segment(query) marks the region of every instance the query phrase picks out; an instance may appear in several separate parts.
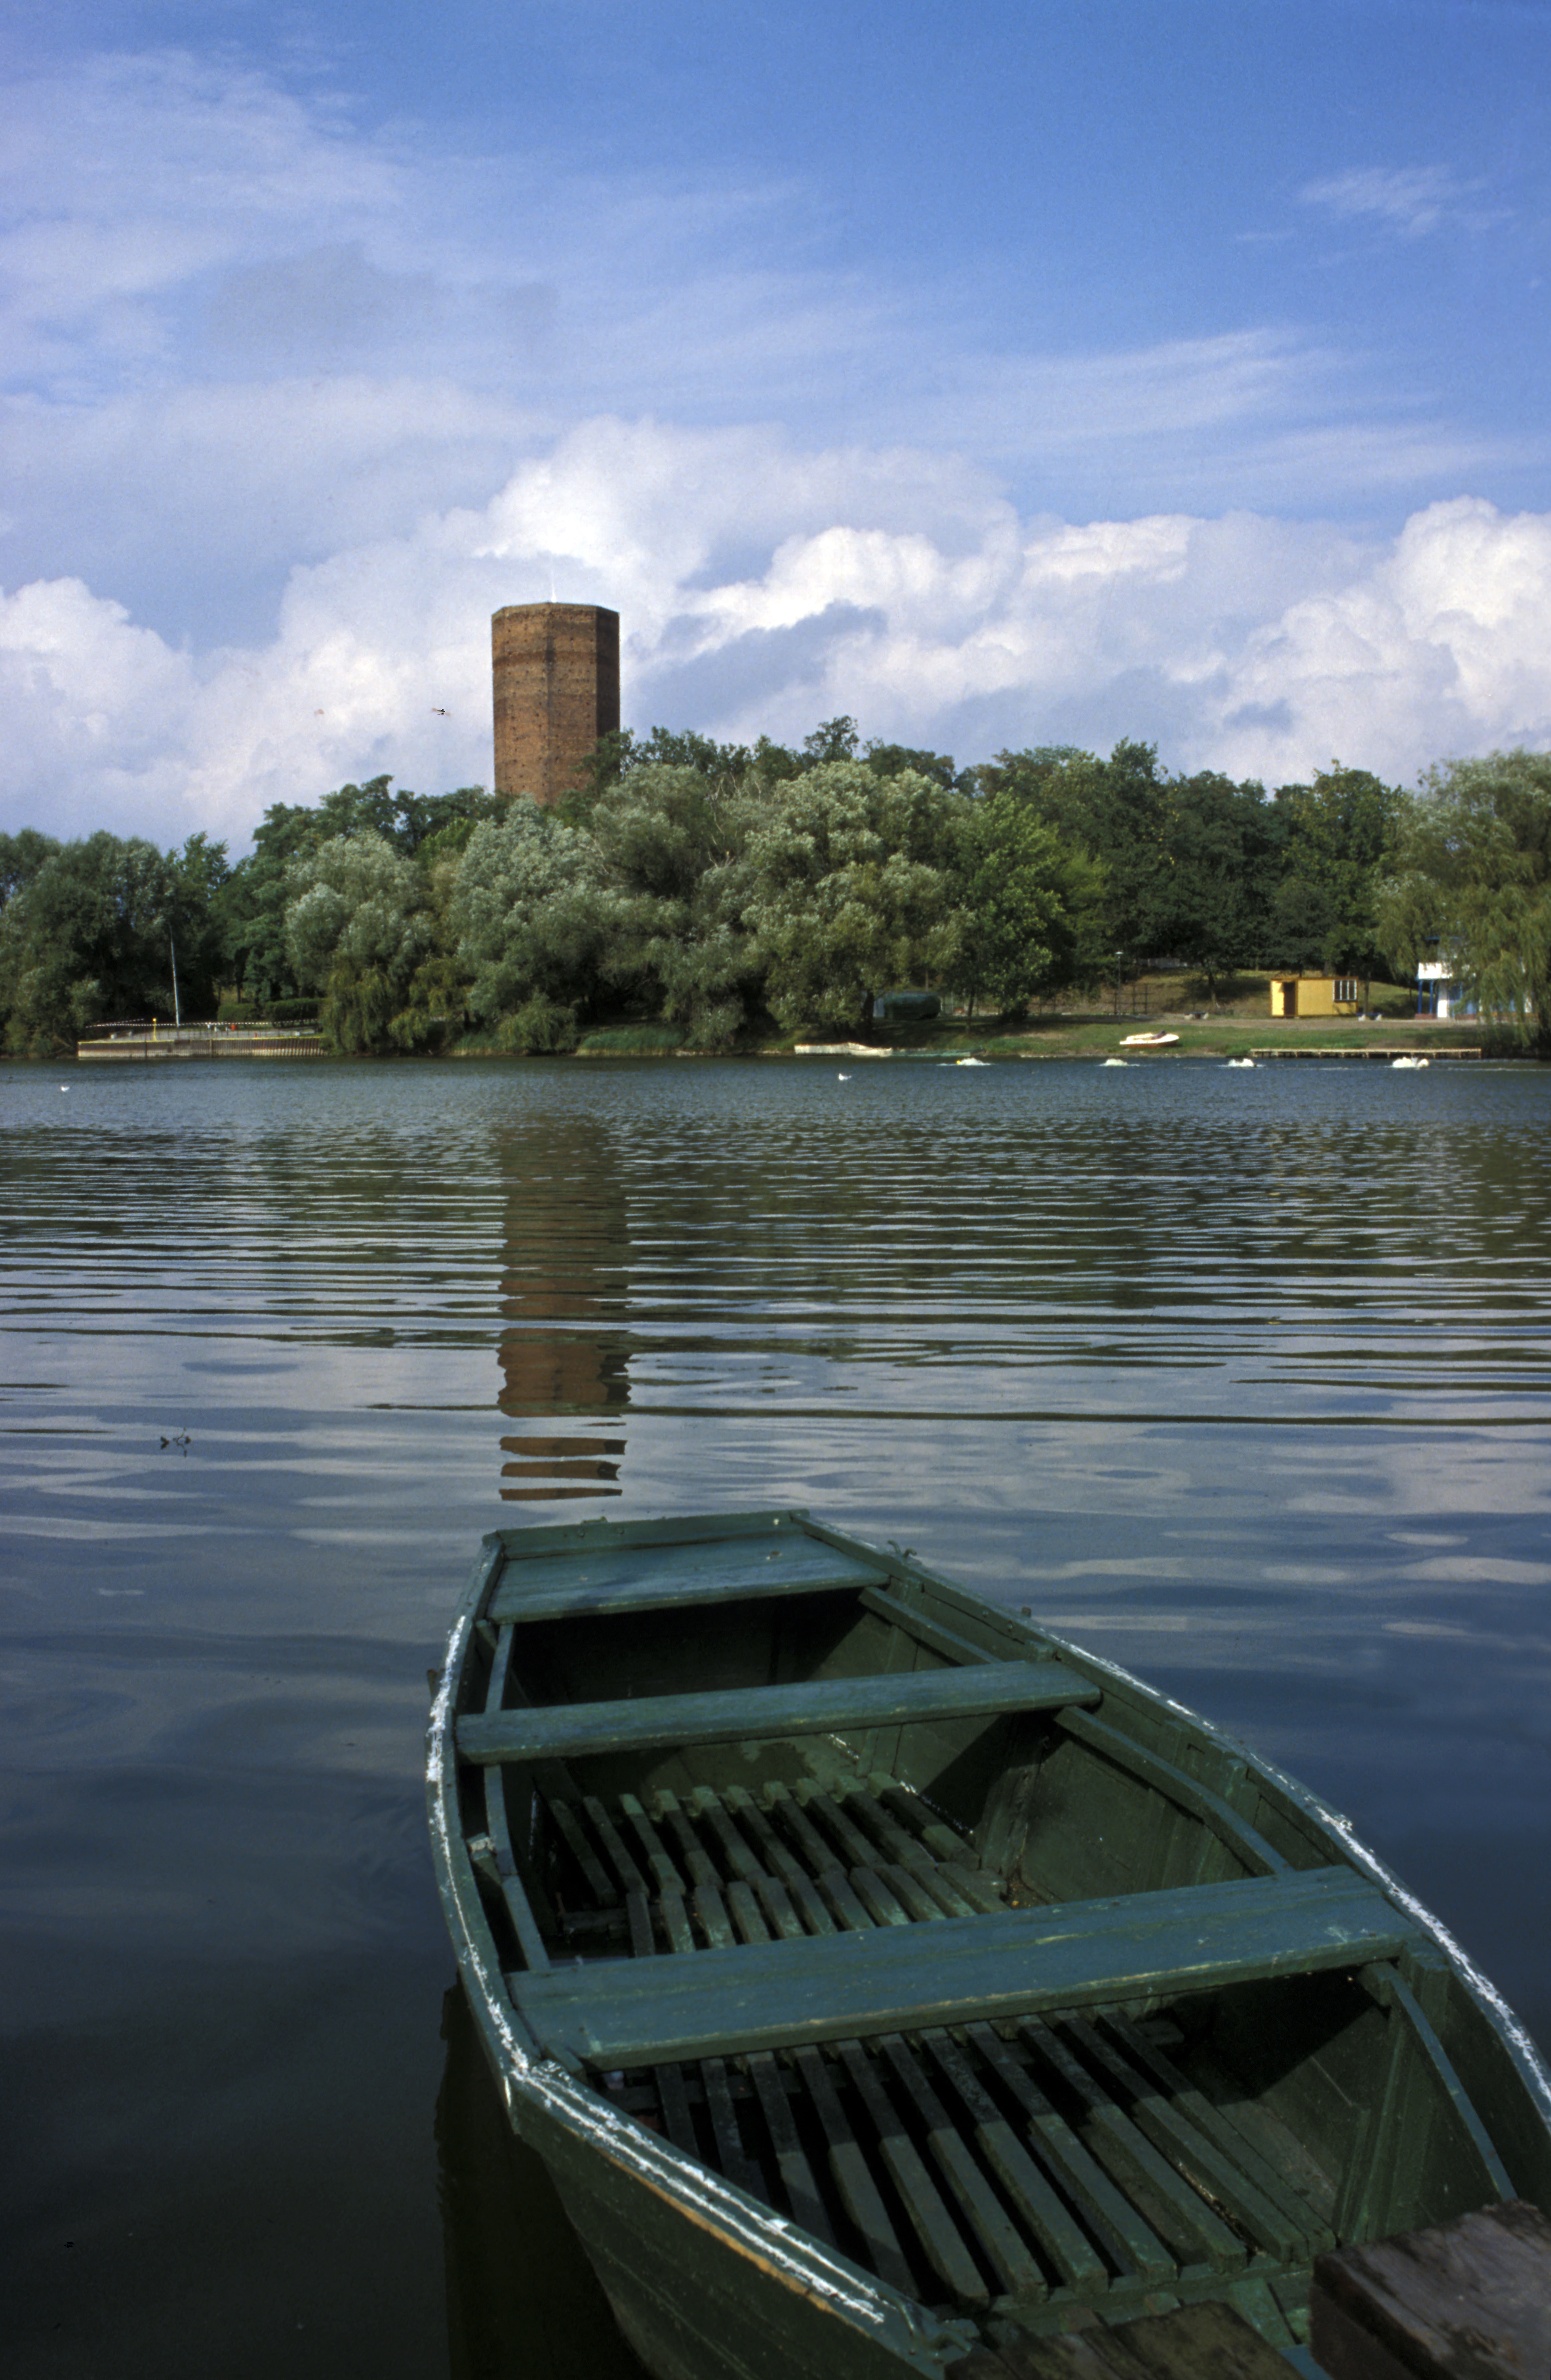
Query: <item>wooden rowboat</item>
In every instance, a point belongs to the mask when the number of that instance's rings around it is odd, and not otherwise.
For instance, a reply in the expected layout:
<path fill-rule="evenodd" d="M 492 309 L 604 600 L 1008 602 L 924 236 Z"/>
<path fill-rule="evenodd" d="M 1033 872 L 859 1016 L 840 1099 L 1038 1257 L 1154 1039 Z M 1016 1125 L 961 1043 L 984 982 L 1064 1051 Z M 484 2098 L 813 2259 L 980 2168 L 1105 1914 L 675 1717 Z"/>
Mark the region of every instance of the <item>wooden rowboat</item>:
<path fill-rule="evenodd" d="M 1181 1706 L 921 1565 L 789 1511 L 698 1519 L 519 1529 L 488 1536 L 451 1639 L 430 1728 L 429 1791 L 437 1876 L 469 2004 L 515 2131 L 541 2155 L 627 2338 L 660 2380 L 896 2380 L 900 2374 L 1065 2370 L 1068 2349 L 1184 2306 L 1233 2309 L 1273 2361 L 1305 2372 L 1309 2274 L 1315 2255 L 1521 2197 L 1551 2213 L 1551 2082 L 1525 2034 L 1433 1922 L 1315 1799 Z"/>

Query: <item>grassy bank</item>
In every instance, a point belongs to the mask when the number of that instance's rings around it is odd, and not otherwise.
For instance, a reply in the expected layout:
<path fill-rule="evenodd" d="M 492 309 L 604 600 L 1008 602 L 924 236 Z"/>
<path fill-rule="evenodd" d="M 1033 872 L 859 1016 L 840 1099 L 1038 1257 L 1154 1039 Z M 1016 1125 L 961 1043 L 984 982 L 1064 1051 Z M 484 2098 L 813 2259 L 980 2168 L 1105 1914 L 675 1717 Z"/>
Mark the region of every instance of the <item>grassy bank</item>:
<path fill-rule="evenodd" d="M 1380 984 L 1369 986 L 1368 1007 L 1378 1012 L 1375 1021 L 1338 1018 L 1272 1021 L 1267 976 L 1242 976 L 1220 985 L 1210 1001 L 1199 978 L 1155 973 L 1123 989 L 1119 1002 L 1052 1003 L 1017 1022 L 952 1014 L 926 1025 L 873 1029 L 873 1044 L 901 1055 L 952 1057 L 973 1053 L 1000 1060 L 1118 1056 L 1124 1036 L 1152 1030 L 1178 1035 L 1177 1044 L 1155 1056 L 1242 1057 L 1254 1049 L 1352 1050 L 1375 1047 L 1426 1055 L 1463 1048 L 1503 1058 L 1528 1055 L 1510 1031 L 1476 1023 L 1441 1024 L 1417 1022 L 1413 990 Z M 576 1057 L 687 1057 L 678 1028 L 666 1024 L 624 1020 L 593 1027 L 582 1035 Z M 791 1034 L 750 1033 L 731 1055 L 789 1056 L 804 1041 L 842 1041 L 852 1037 L 838 1029 L 806 1028 Z M 470 1057 L 504 1054 L 489 1036 L 466 1035 L 451 1054 Z"/>

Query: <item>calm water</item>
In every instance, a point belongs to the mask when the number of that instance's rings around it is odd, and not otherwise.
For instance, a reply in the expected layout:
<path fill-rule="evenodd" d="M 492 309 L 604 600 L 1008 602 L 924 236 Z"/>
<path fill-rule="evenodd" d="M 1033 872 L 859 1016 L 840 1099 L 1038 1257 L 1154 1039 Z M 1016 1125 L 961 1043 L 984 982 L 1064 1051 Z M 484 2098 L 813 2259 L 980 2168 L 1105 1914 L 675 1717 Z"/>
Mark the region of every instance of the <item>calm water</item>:
<path fill-rule="evenodd" d="M 794 1503 L 886 1536 L 1123 1661 L 1245 1737 L 1346 1810 L 1551 2044 L 1551 1556 L 1546 1531 L 1551 1402 L 1550 1072 L 1535 1069 L 1208 1065 L 855 1065 L 762 1063 L 0 1070 L 0 1395 L 6 1526 L 2 1571 L 7 2325 L 26 2374 L 487 2380 L 502 2338 L 537 2380 L 626 2374 L 560 2224 L 520 2158 L 500 2176 L 528 2245 L 493 2289 L 479 2206 L 503 2151 L 448 1989 L 454 1973 L 424 1852 L 419 1770 L 427 1671 L 481 1531 L 560 1518 Z"/>

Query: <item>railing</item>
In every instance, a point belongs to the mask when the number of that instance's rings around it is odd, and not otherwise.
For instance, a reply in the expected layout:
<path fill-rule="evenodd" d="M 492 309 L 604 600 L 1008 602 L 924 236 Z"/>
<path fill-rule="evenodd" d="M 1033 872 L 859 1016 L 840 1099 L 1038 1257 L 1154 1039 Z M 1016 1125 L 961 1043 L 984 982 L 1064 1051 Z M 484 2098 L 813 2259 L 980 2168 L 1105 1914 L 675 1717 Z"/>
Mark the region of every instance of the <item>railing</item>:
<path fill-rule="evenodd" d="M 274 1022 L 208 1023 L 176 1026 L 160 1019 L 146 1018 L 97 1024 L 84 1028 L 79 1037 L 79 1042 L 145 1041 L 172 1044 L 207 1044 L 246 1039 L 309 1039 L 321 1038 L 317 1023 Z"/>

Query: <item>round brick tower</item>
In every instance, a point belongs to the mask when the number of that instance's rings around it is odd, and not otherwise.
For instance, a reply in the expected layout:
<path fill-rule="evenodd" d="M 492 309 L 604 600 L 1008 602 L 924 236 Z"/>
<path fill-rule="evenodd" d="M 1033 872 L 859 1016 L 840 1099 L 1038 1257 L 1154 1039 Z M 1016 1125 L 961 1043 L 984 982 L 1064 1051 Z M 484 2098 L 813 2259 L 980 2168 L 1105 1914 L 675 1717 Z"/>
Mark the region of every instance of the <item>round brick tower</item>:
<path fill-rule="evenodd" d="M 600 607 L 552 602 L 503 607 L 492 615 L 495 791 L 511 796 L 525 795 L 550 806 L 575 788 L 581 766 L 600 736 L 617 731 L 620 722 L 619 613 Z"/>

